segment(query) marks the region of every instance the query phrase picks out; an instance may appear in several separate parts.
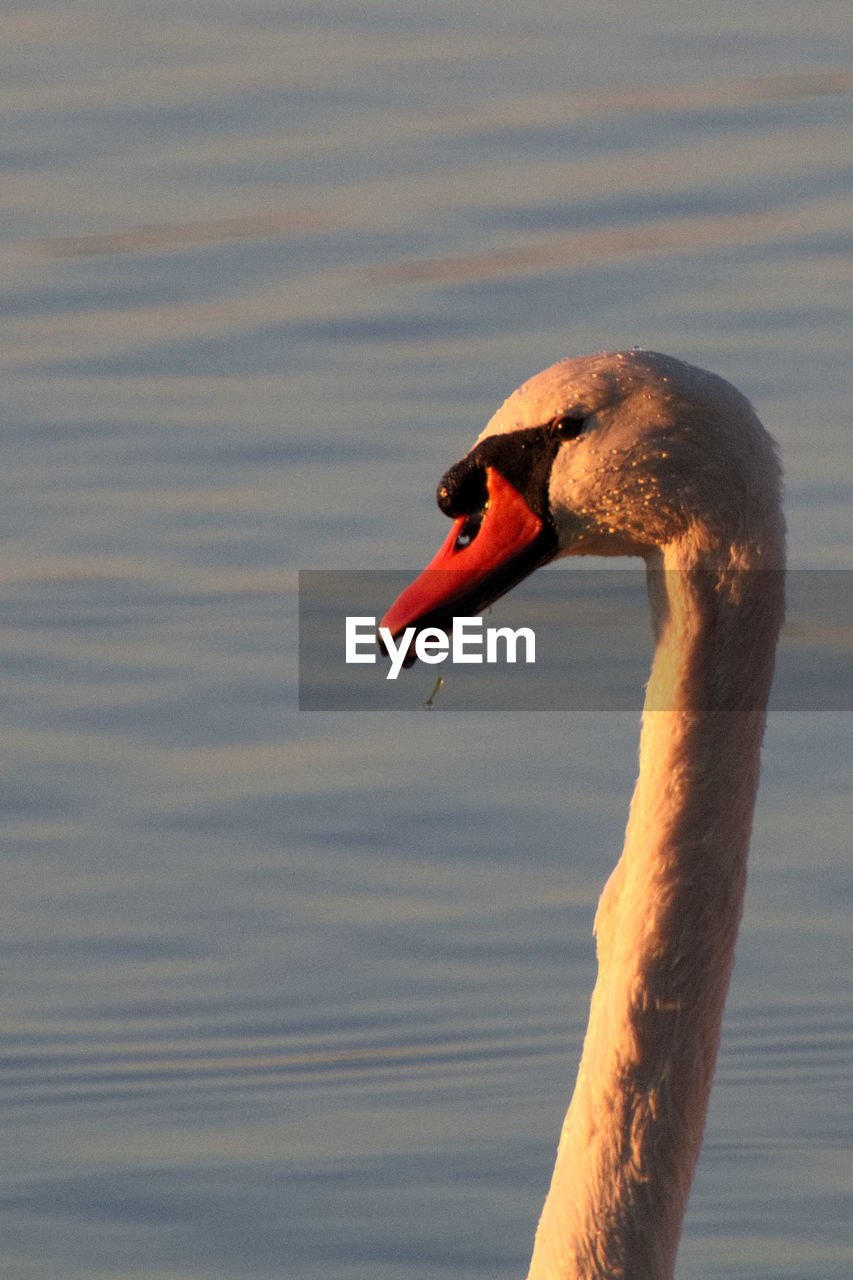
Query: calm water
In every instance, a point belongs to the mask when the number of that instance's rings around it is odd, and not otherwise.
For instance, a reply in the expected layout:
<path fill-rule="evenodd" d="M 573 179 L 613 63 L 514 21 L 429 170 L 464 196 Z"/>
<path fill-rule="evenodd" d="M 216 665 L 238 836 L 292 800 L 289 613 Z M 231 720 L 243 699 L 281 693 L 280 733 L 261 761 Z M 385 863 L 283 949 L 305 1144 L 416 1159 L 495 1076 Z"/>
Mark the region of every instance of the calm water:
<path fill-rule="evenodd" d="M 849 515 L 853 41 L 847 0 L 763 6 L 605 2 L 420 6 L 389 0 L 351 7 L 238 0 L 19 3 L 0 14 L 3 187 L 3 466 L 0 708 L 3 876 L 3 1275 L 13 1278 L 491 1280 L 523 1275 L 580 1046 L 593 970 L 591 923 L 598 892 L 618 852 L 636 764 L 636 714 L 296 712 L 296 570 L 421 567 L 443 535 L 433 485 L 517 382 L 562 355 L 641 343 L 716 369 L 749 393 L 785 451 L 792 564 L 805 569 L 853 569 Z M 748 900 L 708 1132 L 681 1249 L 680 1277 L 845 1280 L 852 1274 L 850 712 L 775 712 L 769 727 Z M 810 663 L 836 671 L 850 639 L 817 621 L 798 636 Z"/>

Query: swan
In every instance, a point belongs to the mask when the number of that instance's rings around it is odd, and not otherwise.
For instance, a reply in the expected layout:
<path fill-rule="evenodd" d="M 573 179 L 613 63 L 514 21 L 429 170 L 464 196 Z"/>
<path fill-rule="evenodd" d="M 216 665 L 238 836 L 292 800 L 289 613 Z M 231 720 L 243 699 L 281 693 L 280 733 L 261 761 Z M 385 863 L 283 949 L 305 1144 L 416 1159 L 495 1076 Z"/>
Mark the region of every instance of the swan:
<path fill-rule="evenodd" d="M 425 572 L 401 594 L 381 621 L 396 638 L 408 625 L 452 627 L 452 617 L 481 610 L 541 564 L 558 557 L 589 554 L 643 557 L 656 647 L 642 715 L 638 778 L 631 803 L 623 851 L 602 892 L 595 918 L 598 971 L 574 1093 L 562 1128 L 551 1184 L 537 1230 L 528 1280 L 665 1280 L 673 1276 L 682 1221 L 700 1148 L 745 889 L 747 857 L 776 642 L 784 611 L 785 532 L 780 500 L 781 476 L 775 445 L 743 395 L 720 377 L 667 356 L 637 349 L 562 360 L 526 382 L 504 402 L 469 453 L 447 471 L 438 488 L 438 506 L 454 520 L 449 536 Z"/>

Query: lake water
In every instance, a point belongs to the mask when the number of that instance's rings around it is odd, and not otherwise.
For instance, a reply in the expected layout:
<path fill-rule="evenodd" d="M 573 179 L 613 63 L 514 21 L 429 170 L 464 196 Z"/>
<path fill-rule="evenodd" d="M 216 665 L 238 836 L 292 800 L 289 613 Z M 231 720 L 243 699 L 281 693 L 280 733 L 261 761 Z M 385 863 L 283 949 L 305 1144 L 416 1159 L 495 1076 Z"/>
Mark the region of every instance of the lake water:
<path fill-rule="evenodd" d="M 0 716 L 2 810 L 3 1275 L 15 1280 L 263 1280 L 491 1280 L 523 1276 L 577 1060 L 595 968 L 591 929 L 597 895 L 619 851 L 636 762 L 636 712 L 453 711 L 309 712 L 296 710 L 296 570 L 420 569 L 445 534 L 433 487 L 517 382 L 563 355 L 643 344 L 715 369 L 747 392 L 784 450 L 792 564 L 800 570 L 851 570 L 850 337 L 853 318 L 853 32 L 847 0 L 664 5 L 611 0 L 491 5 L 161 0 L 19 0 L 1 11 L 3 464 Z M 772 713 L 751 858 L 751 879 L 708 1128 L 679 1258 L 683 1280 L 847 1280 L 853 1271 L 851 858 L 849 633 L 816 621 L 786 638 L 838 681 L 838 703 Z M 427 697 L 432 676 L 408 673 Z"/>

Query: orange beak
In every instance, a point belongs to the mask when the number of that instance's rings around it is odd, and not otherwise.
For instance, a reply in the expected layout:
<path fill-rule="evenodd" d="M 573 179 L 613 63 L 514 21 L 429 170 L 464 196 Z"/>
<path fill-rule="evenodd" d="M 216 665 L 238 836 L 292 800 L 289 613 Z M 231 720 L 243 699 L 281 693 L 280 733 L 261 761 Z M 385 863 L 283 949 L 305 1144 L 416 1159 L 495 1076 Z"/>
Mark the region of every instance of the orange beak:
<path fill-rule="evenodd" d="M 382 618 L 380 626 L 388 628 L 394 639 L 412 625 L 420 629 L 429 626 L 450 632 L 454 615 L 467 616 L 481 611 L 556 553 L 556 538 L 531 509 L 520 493 L 494 467 L 486 467 L 487 499 L 476 527 L 472 524 L 473 513 L 456 517 L 448 537 L 433 560 L 411 585 L 406 588 Z M 414 661 L 413 648 L 405 665 Z M 475 530 L 466 538 L 466 526 Z"/>

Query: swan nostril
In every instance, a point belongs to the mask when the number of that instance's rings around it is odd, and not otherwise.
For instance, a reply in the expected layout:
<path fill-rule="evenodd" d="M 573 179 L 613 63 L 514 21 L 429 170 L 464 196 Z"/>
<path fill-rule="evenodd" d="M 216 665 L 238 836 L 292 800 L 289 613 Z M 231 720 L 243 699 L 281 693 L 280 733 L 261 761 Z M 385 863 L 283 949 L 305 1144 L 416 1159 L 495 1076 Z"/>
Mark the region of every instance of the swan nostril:
<path fill-rule="evenodd" d="M 469 514 L 458 532 L 453 548 L 460 551 L 470 545 L 476 537 L 481 526 L 484 514 L 484 507 Z"/>

